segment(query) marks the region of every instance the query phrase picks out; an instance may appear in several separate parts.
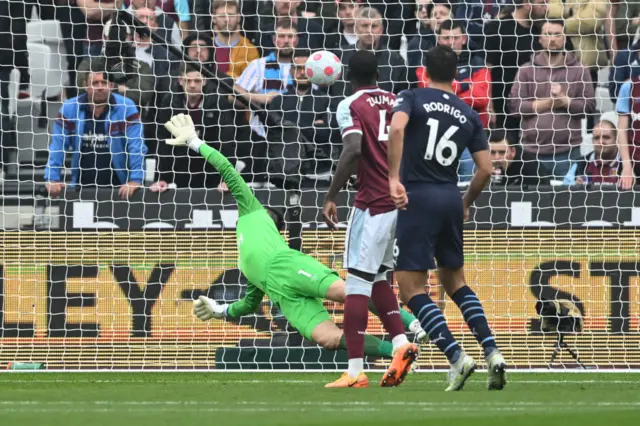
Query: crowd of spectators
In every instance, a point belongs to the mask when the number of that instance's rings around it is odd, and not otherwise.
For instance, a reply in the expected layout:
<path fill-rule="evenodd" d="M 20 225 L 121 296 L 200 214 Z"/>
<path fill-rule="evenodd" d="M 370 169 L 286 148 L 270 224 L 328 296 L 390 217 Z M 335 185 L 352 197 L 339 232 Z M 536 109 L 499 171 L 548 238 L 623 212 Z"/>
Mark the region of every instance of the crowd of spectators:
<path fill-rule="evenodd" d="M 0 31 L 6 42 L 0 48 L 0 81 L 2 85 L 2 152 L 13 143 L 6 135 L 6 84 L 11 68 L 20 71 L 19 97 L 28 98 L 30 83 L 26 27 L 34 6 L 42 19 L 60 20 L 70 82 L 53 129 L 45 178 L 51 195 L 58 195 L 66 185 L 119 186 L 124 198 L 144 184 L 146 157 L 155 159 L 151 190 L 164 191 L 170 188 L 224 188 L 214 169 L 186 150 L 166 146 L 162 141 L 169 136 L 162 125 L 174 113 L 190 114 L 202 139 L 227 155 L 248 181 L 267 186 L 273 143 L 299 143 L 300 174 L 329 173 L 342 147 L 334 116 L 339 101 L 352 94 L 346 65 L 340 80 L 330 87 L 315 87 L 304 74 L 304 62 L 315 50 L 332 50 L 345 65 L 356 50 L 372 50 L 378 58 L 380 87 L 395 93 L 408 88 L 428 87 L 424 52 L 439 43 L 451 46 L 458 56 L 458 76 L 453 90 L 480 115 L 488 135 L 495 172 L 493 184 L 535 186 L 557 181 L 566 184 L 618 184 L 624 189 L 632 188 L 640 167 L 640 109 L 640 46 L 635 36 L 640 24 L 640 2 L 605 0 L 335 0 L 320 1 L 276 0 L 11 0 L 0 2 Z M 125 9 L 162 38 L 163 44 L 134 32 L 128 36 L 135 49 L 137 72 L 128 81 L 116 84 L 106 80 L 107 63 L 105 56 L 106 29 L 119 9 Z M 595 103 L 600 71 L 610 66 L 608 93 L 616 110 L 601 119 Z M 458 165 L 462 182 L 471 178 L 474 166 L 467 151 Z M 65 164 L 65 152 L 70 159 L 71 179 L 65 182 L 60 170 Z M 176 52 L 180 51 L 205 69 L 189 67 Z M 273 126 L 289 127 L 295 131 L 273 132 Z"/>

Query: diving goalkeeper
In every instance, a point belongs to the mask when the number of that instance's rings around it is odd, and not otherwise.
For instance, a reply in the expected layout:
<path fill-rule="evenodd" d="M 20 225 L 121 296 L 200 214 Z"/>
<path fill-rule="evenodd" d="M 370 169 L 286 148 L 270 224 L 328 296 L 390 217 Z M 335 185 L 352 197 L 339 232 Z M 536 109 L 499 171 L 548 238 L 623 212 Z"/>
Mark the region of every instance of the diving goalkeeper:
<path fill-rule="evenodd" d="M 345 299 L 345 284 L 338 274 L 310 256 L 289 248 L 267 211 L 260 203 L 230 162 L 219 152 L 199 139 L 190 116 L 179 113 L 164 125 L 175 138 L 166 141 L 168 145 L 187 146 L 199 153 L 218 170 L 238 205 L 239 217 L 236 230 L 239 259 L 239 268 L 250 282 L 244 298 L 229 305 L 220 305 L 215 300 L 202 296 L 194 302 L 194 313 L 200 320 L 235 318 L 256 312 L 265 293 L 280 309 L 285 318 L 307 339 L 329 350 L 346 349 L 343 332 L 333 322 L 322 303 L 323 299 L 343 303 Z M 365 355 L 394 358 L 386 374 L 391 374 L 408 369 L 413 360 L 403 359 L 404 351 L 396 351 L 391 342 L 387 342 L 370 335 L 365 335 Z M 401 309 L 401 314 L 404 326 L 416 334 L 418 340 L 425 341 L 427 337 L 415 317 Z M 356 387 L 368 387 L 368 380 L 359 380 Z"/>

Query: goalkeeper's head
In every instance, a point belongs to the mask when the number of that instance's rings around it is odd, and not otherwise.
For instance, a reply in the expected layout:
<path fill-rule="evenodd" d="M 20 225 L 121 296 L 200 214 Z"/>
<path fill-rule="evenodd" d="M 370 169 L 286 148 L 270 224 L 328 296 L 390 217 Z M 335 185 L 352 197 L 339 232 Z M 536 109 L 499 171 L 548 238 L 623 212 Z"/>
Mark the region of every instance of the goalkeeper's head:
<path fill-rule="evenodd" d="M 277 229 L 280 230 L 284 229 L 285 222 L 284 219 L 284 210 L 277 207 L 267 207 L 269 206 L 265 207 L 265 208 L 268 214 L 274 222 L 276 226 Z"/>

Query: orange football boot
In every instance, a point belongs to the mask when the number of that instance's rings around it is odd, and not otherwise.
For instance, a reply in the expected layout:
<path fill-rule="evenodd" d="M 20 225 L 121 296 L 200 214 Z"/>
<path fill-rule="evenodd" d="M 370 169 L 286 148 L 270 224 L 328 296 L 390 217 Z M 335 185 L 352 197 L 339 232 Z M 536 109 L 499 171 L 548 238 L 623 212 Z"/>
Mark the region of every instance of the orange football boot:
<path fill-rule="evenodd" d="M 390 366 L 384 375 L 380 383 L 380 387 L 392 387 L 400 385 L 403 381 L 406 375 L 410 370 L 413 363 L 417 359 L 419 349 L 417 345 L 412 343 L 407 343 L 396 350 Z"/>
<path fill-rule="evenodd" d="M 368 388 L 369 384 L 367 376 L 362 372 L 355 379 L 350 377 L 346 371 L 340 378 L 333 382 L 325 385 L 325 388 Z"/>

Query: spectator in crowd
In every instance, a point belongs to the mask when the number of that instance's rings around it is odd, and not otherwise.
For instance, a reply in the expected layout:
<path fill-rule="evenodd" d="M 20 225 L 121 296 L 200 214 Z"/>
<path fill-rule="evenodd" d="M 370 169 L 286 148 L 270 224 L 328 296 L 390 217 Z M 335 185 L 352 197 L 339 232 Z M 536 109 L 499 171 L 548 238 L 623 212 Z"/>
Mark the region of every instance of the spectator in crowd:
<path fill-rule="evenodd" d="M 453 88 L 457 96 L 479 113 L 482 122 L 485 128 L 488 128 L 489 121 L 488 108 L 491 96 L 491 75 L 481 56 L 471 54 L 468 48 L 468 38 L 464 32 L 463 25 L 460 21 L 446 20 L 437 29 L 437 42 L 441 45 L 446 45 L 452 48 L 458 57 L 458 73 Z M 462 182 L 469 181 L 473 174 L 474 163 L 470 153 L 466 148 L 460 158 L 458 173 Z M 417 73 L 419 87 L 428 87 L 428 78 L 426 67 L 419 67 Z"/>
<path fill-rule="evenodd" d="M 157 0 L 131 0 L 128 9 L 131 12 L 143 8 L 147 8 L 155 11 L 156 15 L 156 20 L 158 24 L 158 28 L 156 30 L 159 35 L 169 43 L 178 48 L 182 47 L 182 39 L 183 39 L 181 31 L 176 22 L 157 5 Z"/>
<path fill-rule="evenodd" d="M 491 98 L 491 76 L 490 72 L 481 56 L 472 54 L 468 49 L 468 38 L 464 31 L 464 25 L 461 21 L 446 20 L 439 26 L 437 44 L 450 46 L 458 56 L 458 74 L 453 86 L 455 92 L 457 96 L 479 113 L 482 122 L 485 128 L 488 128 L 489 120 L 487 109 Z M 428 87 L 428 78 L 426 67 L 420 67 L 417 71 L 418 87 Z"/>
<path fill-rule="evenodd" d="M 214 51 L 212 38 L 207 35 L 199 32 L 197 35 L 193 34 L 185 38 L 183 42 L 183 46 L 184 52 L 188 57 L 201 63 L 201 64 L 213 67 L 214 65 Z"/>
<path fill-rule="evenodd" d="M 68 75 L 68 80 L 69 84 L 65 87 L 66 98 L 69 99 L 78 96 L 78 88 L 75 83 L 77 78 L 76 71 L 78 64 L 80 64 L 83 58 L 84 46 L 84 41 L 87 29 L 85 16 L 77 4 L 75 0 L 60 0 L 56 7 L 56 16 L 60 21 L 60 28 L 61 34 L 65 48 L 65 57 Z"/>
<path fill-rule="evenodd" d="M 211 7 L 214 38 L 214 58 L 217 69 L 218 70 L 234 78 L 238 78 L 252 61 L 259 58 L 259 54 L 257 49 L 248 39 L 241 35 L 240 30 L 240 21 L 239 8 L 236 2 L 232 0 L 215 0 Z"/>
<path fill-rule="evenodd" d="M 502 19 L 489 22 L 485 26 L 485 43 L 487 67 L 491 70 L 492 92 L 492 101 L 490 107 L 492 125 L 496 128 L 504 128 L 512 132 L 517 132 L 521 126 L 516 116 L 507 116 L 507 102 L 514 80 L 519 68 L 531 59 L 533 53 L 538 50 L 537 31 L 534 22 L 545 17 L 546 11 L 546 5 L 545 0 L 513 0 L 515 7 L 513 14 Z"/>
<path fill-rule="evenodd" d="M 137 71 L 124 83 L 115 86 L 115 92 L 134 101 L 141 111 L 146 107 L 150 105 L 153 99 L 153 95 L 155 80 L 152 69 L 146 62 L 139 62 Z M 88 72 L 91 68 L 94 61 L 103 61 L 102 57 L 90 57 L 80 63 L 77 74 L 77 80 L 76 84 L 79 90 L 79 94 L 84 93 Z"/>
<path fill-rule="evenodd" d="M 507 138 L 507 132 L 503 129 L 491 129 L 489 139 L 489 148 L 493 166 L 492 183 L 495 184 L 511 186 L 518 185 L 528 186 L 549 185 L 549 178 L 539 171 L 539 164 L 534 154 L 523 151 L 519 144 L 515 145 L 510 144 Z"/>
<path fill-rule="evenodd" d="M 259 10 L 260 45 L 266 52 L 270 52 L 277 48 L 274 44 L 274 30 L 277 31 L 275 23 L 283 18 L 290 19 L 295 26 L 298 36 L 298 46 L 313 50 L 325 48 L 325 36 L 321 25 L 313 19 L 306 18 L 299 12 L 301 0 L 274 0 L 271 2 L 265 1 L 263 6 Z"/>
<path fill-rule="evenodd" d="M 13 18 L 10 11 L 11 4 L 7 2 L 0 2 L 0 37 L 5 40 L 11 40 L 4 45 L 0 44 L 0 181 L 4 178 L 8 162 L 8 150 L 15 146 L 12 118 L 9 114 L 9 87 L 10 75 L 15 65 L 14 58 L 14 53 L 15 40 L 12 40 L 12 35 L 10 31 Z"/>
<path fill-rule="evenodd" d="M 186 147 L 176 147 L 160 142 L 171 137 L 170 133 L 163 126 L 174 115 L 181 113 L 189 115 L 193 120 L 199 138 L 222 152 L 226 152 L 225 156 L 234 157 L 233 141 L 236 136 L 235 128 L 233 124 L 233 114 L 232 107 L 224 97 L 218 96 L 215 90 L 209 90 L 205 80 L 200 72 L 190 69 L 183 65 L 180 74 L 179 82 L 182 92 L 166 95 L 158 112 L 158 165 L 159 179 L 151 186 L 150 190 L 162 192 L 166 190 L 169 184 L 175 184 L 177 188 L 216 188 L 221 181 L 216 169 L 209 165 L 203 157 L 192 152 Z"/>
<path fill-rule="evenodd" d="M 451 18 L 451 7 L 450 3 L 435 3 L 431 0 L 417 0 L 416 5 L 416 16 L 419 22 L 418 34 L 412 37 L 407 46 L 407 62 L 409 66 L 415 72 L 416 69 L 425 65 L 424 60 L 427 51 L 437 44 L 436 33 L 441 23 Z"/>
<path fill-rule="evenodd" d="M 8 4 L 4 5 L 6 12 L 10 18 L 6 23 L 6 28 L 8 32 L 6 40 L 12 44 L 13 58 L 12 63 L 20 73 L 19 91 L 18 96 L 22 100 L 30 97 L 30 79 L 26 29 L 28 20 L 30 21 L 33 9 L 39 10 L 40 19 L 56 19 L 53 3 L 53 0 L 9 0 Z"/>
<path fill-rule="evenodd" d="M 169 53 L 166 47 L 154 43 L 149 36 L 141 37 L 137 32 L 133 36 L 136 48 L 136 57 L 139 62 L 143 62 L 149 65 L 153 71 L 155 79 L 155 89 L 156 101 L 165 93 L 169 91 L 172 78 L 178 75 L 177 63 L 173 55 Z M 136 17 L 154 31 L 158 28 L 156 14 L 154 10 L 147 8 L 141 8 L 134 11 Z M 153 102 L 154 106 L 157 103 Z"/>
<path fill-rule="evenodd" d="M 453 11 L 453 19 L 466 23 L 465 31 L 468 35 L 469 39 L 469 46 L 472 51 L 479 50 L 483 50 L 484 46 L 484 24 L 498 16 L 500 11 L 500 5 L 499 1 L 493 0 L 476 0 L 472 1 L 464 0 L 463 1 L 451 2 L 454 6 Z M 445 3 L 451 0 L 444 0 Z M 444 1 L 442 0 L 434 0 L 437 1 Z"/>
<path fill-rule="evenodd" d="M 615 53 L 618 49 L 617 42 L 617 38 L 616 23 L 617 15 L 620 9 L 619 4 L 621 0 L 609 0 L 609 7 L 607 15 L 605 19 L 604 27 L 605 31 L 605 36 L 609 50 L 609 59 L 613 61 Z"/>
<path fill-rule="evenodd" d="M 322 91 L 313 87 L 305 72 L 305 65 L 310 53 L 307 49 L 296 49 L 291 70 L 293 80 L 285 92 L 275 97 L 268 106 L 268 110 L 281 113 L 284 121 L 294 124 L 307 141 L 311 142 L 316 152 L 303 155 L 300 158 L 316 158 L 322 157 L 330 159 L 332 154 L 331 150 L 332 130 L 330 126 L 329 97 Z"/>
<path fill-rule="evenodd" d="M 263 58 L 253 60 L 236 81 L 235 88 L 241 95 L 240 102 L 245 105 L 252 103 L 265 106 L 271 102 L 274 97 L 286 91 L 287 87 L 293 84 L 291 73 L 293 55 L 298 43 L 297 31 L 295 25 L 290 19 L 282 18 L 276 23 L 276 32 L 273 36 L 276 51 Z M 261 138 L 265 138 L 265 129 L 258 116 L 254 114 L 251 119 L 252 130 Z"/>
<path fill-rule="evenodd" d="M 623 83 L 636 77 L 640 76 L 640 63 L 639 59 L 640 45 L 640 41 L 628 47 L 625 47 L 616 52 L 614 60 L 609 72 L 609 83 L 608 88 L 611 101 L 615 104 L 617 100 L 620 89 Z"/>
<path fill-rule="evenodd" d="M 258 25 L 259 14 L 258 9 L 264 1 L 248 0 L 239 0 L 236 2 L 241 20 L 241 31 L 253 45 L 259 45 L 259 30 Z M 213 26 L 212 17 L 212 7 L 215 0 L 189 0 L 193 6 L 192 22 L 195 24 L 192 27 L 199 33 L 206 33 L 210 35 Z"/>
<path fill-rule="evenodd" d="M 387 36 L 384 42 L 383 46 L 394 51 L 398 51 L 401 46 L 402 36 L 405 35 L 409 36 L 415 33 L 415 25 L 412 29 L 409 24 L 414 16 L 413 4 L 416 0 L 387 0 L 383 1 L 377 0 L 375 1 L 367 1 L 366 3 L 372 7 L 376 8 L 384 19 L 383 25 Z"/>
<path fill-rule="evenodd" d="M 242 109 L 251 103 L 265 107 L 278 95 L 284 92 L 292 82 L 291 71 L 293 55 L 298 43 L 296 25 L 289 18 L 280 18 L 276 24 L 276 31 L 273 37 L 273 43 L 277 49 L 265 57 L 252 61 L 236 81 L 234 87 L 235 91 L 239 96 L 230 95 L 229 100 L 235 105 L 236 109 Z M 265 161 L 267 152 L 266 139 L 266 130 L 259 116 L 252 111 L 250 116 L 251 140 L 238 140 L 238 158 L 246 167 L 245 179 L 256 181 L 262 179 L 262 174 L 266 167 Z"/>
<path fill-rule="evenodd" d="M 617 138 L 622 166 L 620 177 L 619 184 L 622 189 L 630 189 L 635 183 L 635 177 L 640 176 L 640 101 L 640 77 L 634 76 L 631 80 L 626 82 L 621 86 L 620 91 L 616 105 L 616 111 L 619 115 L 618 128 L 618 138 Z"/>
<path fill-rule="evenodd" d="M 376 8 L 361 8 L 356 20 L 356 33 L 359 39 L 354 47 L 334 52 L 341 60 L 342 64 L 348 64 L 351 57 L 357 50 L 372 50 L 378 59 L 379 80 L 379 87 L 390 92 L 397 93 L 409 87 L 411 82 L 415 82 L 415 76 L 409 79 L 407 68 L 403 58 L 398 53 L 382 47 L 386 44 L 382 41 L 383 29 L 383 23 L 382 16 Z M 348 76 L 348 67 L 338 82 L 329 88 L 332 99 L 332 111 L 337 110 L 337 105 L 343 98 L 352 94 Z"/>
<path fill-rule="evenodd" d="M 582 0 L 575 0 L 566 3 L 561 0 L 557 0 L 547 3 L 547 18 L 564 19 L 565 34 L 569 35 L 572 43 L 574 52 L 585 67 L 589 68 L 591 75 L 591 79 L 595 89 L 598 83 L 598 68 L 608 65 L 608 60 L 603 39 L 599 31 L 606 16 L 608 7 L 604 1 Z"/>
<path fill-rule="evenodd" d="M 618 184 L 622 164 L 617 144 L 617 123 L 618 119 L 615 112 L 610 111 L 602 115 L 600 121 L 593 127 L 593 151 L 584 157 L 573 163 L 568 173 L 565 177 L 564 182 L 567 185 L 578 184 Z"/>
<path fill-rule="evenodd" d="M 355 45 L 357 41 L 357 36 L 355 32 L 355 18 L 360 8 L 361 0 L 337 0 L 337 16 L 339 20 L 338 28 L 330 29 L 326 36 L 326 48 L 331 49 L 342 49 Z"/>
<path fill-rule="evenodd" d="M 86 78 L 85 93 L 64 103 L 54 124 L 49 150 L 49 158 L 45 171 L 46 189 L 53 198 L 60 195 L 64 188 L 62 170 L 64 166 L 65 152 L 71 153 L 71 186 L 83 188 L 108 187 L 119 187 L 120 196 L 124 199 L 130 198 L 142 184 L 144 176 L 146 146 L 143 140 L 142 128 L 139 111 L 132 100 L 111 92 L 113 86 L 105 78 L 106 65 L 104 60 L 94 60 Z"/>
<path fill-rule="evenodd" d="M 609 57 L 612 61 L 617 51 L 622 50 L 630 46 L 634 41 L 637 30 L 640 25 L 640 3 L 634 1 L 608 0 L 609 6 L 605 20 L 605 31 L 607 44 L 609 48 Z"/>
<path fill-rule="evenodd" d="M 132 5 L 134 9 L 147 8 L 154 10 L 158 13 L 158 22 L 166 25 L 161 28 L 171 28 L 171 39 L 173 39 L 173 27 L 168 25 L 172 23 L 165 20 L 160 15 L 169 18 L 173 23 L 178 22 L 181 32 L 181 38 L 188 37 L 190 28 L 191 18 L 190 10 L 189 6 L 190 0 L 124 0 L 127 6 Z M 176 46 L 180 46 L 181 43 L 177 42 Z"/>
<path fill-rule="evenodd" d="M 565 41 L 563 20 L 551 20 L 543 24 L 540 39 L 542 50 L 534 55 L 533 60 L 522 67 L 518 73 L 510 95 L 510 111 L 522 118 L 522 144 L 525 151 L 536 154 L 538 159 L 552 176 L 563 178 L 569 170 L 571 160 L 580 157 L 581 131 L 581 120 L 588 114 L 595 112 L 595 94 L 588 69 L 582 65 L 574 54 L 565 52 Z"/>
<path fill-rule="evenodd" d="M 104 24 L 111 19 L 118 7 L 122 4 L 120 0 L 76 0 L 77 4 L 85 15 L 87 26 L 87 30 L 84 55 L 95 56 L 100 56 L 102 53 Z"/>

